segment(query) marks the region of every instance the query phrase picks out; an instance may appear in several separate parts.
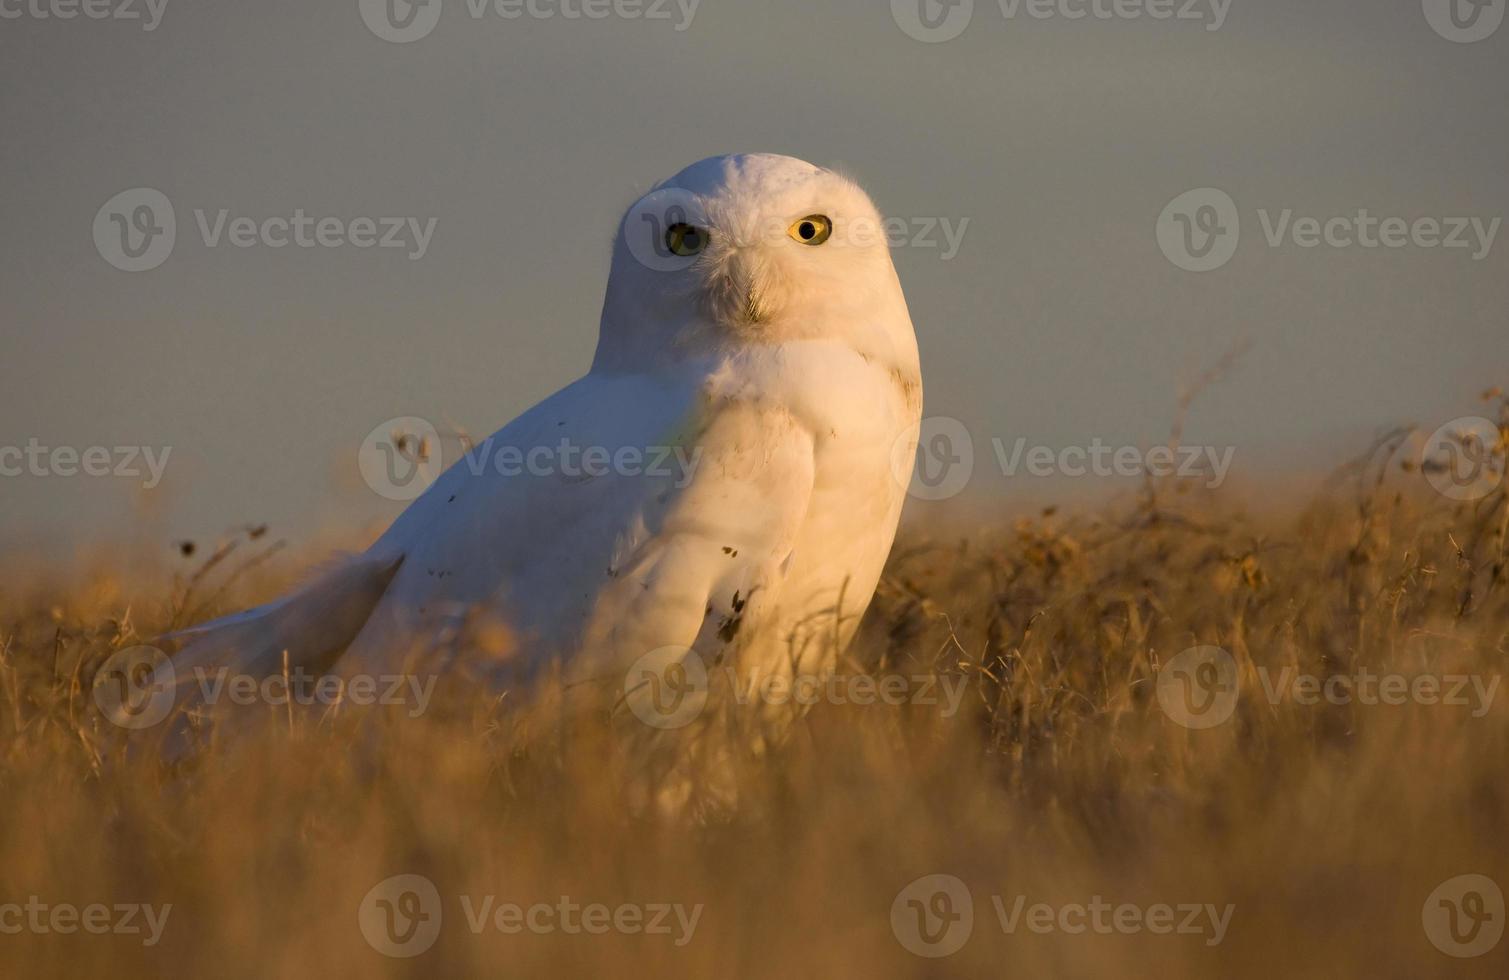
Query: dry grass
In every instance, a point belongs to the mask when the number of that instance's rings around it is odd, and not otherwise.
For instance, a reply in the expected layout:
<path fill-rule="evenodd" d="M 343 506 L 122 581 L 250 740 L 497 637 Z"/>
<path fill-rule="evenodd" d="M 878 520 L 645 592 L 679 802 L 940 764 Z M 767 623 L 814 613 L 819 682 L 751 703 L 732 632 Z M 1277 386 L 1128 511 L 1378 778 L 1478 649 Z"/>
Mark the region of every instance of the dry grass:
<path fill-rule="evenodd" d="M 932 536 L 904 535 L 853 654 L 865 671 L 962 677 L 964 708 L 951 716 L 929 705 L 817 705 L 780 748 L 731 762 L 739 804 L 693 820 L 646 816 L 612 724 L 592 719 L 563 731 L 527 707 L 481 695 L 360 736 L 351 720 L 288 719 L 173 774 L 125 743 L 93 710 L 88 681 L 104 657 L 208 603 L 218 611 L 273 593 L 294 563 L 286 557 L 251 570 L 218 595 L 210 583 L 266 541 L 249 542 L 192 587 L 115 567 L 5 593 L 0 606 L 0 902 L 173 904 L 160 945 L 144 948 L 140 936 L 0 934 L 0 974 L 11 976 L 307 975 L 704 976 L 1509 976 L 1509 940 L 1479 959 L 1451 959 L 1433 948 L 1420 921 L 1425 898 L 1442 880 L 1473 871 L 1509 887 L 1509 707 L 1500 696 L 1480 718 L 1464 706 L 1271 703 L 1258 670 L 1291 667 L 1320 676 L 1370 671 L 1501 676 L 1509 654 L 1506 488 L 1472 504 L 1446 502 L 1398 464 L 1396 435 L 1347 471 L 1326 497 L 1250 518 L 1222 499 L 1155 485 L 1135 501 L 1082 516 L 1048 514 Z M 472 933 L 459 896 L 508 902 L 702 903 L 701 921 L 684 947 L 667 936 Z M 1036 901 L 1235 905 L 1223 942 L 1196 935 L 1003 933 L 989 896 Z M 924 960 L 904 950 L 891 932 L 891 900 L 917 876 L 953 873 L 972 889 L 977 917 L 970 942 L 950 959 Z M 363 941 L 357 908 L 375 883 L 398 872 L 427 875 L 443 897 L 440 940 L 416 960 L 385 959 Z M 1199 732 L 1172 723 L 1154 695 L 1160 663 L 1197 643 L 1230 650 L 1241 674 L 1241 697 L 1231 722 Z"/>

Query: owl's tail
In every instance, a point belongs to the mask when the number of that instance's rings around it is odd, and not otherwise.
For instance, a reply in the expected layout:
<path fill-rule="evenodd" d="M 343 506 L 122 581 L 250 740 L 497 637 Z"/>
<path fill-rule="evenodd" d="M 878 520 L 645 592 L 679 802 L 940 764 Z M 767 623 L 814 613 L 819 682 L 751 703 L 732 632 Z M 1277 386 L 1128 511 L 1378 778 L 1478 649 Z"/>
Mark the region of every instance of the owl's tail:
<path fill-rule="evenodd" d="M 152 687 L 155 692 L 173 692 L 164 753 L 169 758 L 181 757 L 192 732 L 223 716 L 226 684 L 247 675 L 256 681 L 291 673 L 314 677 L 326 674 L 364 626 L 403 563 L 401 556 L 377 558 L 367 556 L 345 559 L 321 573 L 299 589 L 268 604 L 159 637 L 152 645 L 171 656 L 153 672 Z"/>

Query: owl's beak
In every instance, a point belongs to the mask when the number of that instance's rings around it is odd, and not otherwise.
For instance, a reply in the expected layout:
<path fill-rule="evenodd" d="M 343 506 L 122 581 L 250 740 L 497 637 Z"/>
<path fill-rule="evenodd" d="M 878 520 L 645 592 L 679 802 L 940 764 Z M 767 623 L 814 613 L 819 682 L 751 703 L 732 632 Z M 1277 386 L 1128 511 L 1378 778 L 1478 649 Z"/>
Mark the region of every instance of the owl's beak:
<path fill-rule="evenodd" d="M 759 324 L 769 317 L 770 311 L 762 294 L 760 260 L 746 250 L 740 249 L 727 255 L 709 284 L 709 297 L 715 316 L 731 323 Z"/>
<path fill-rule="evenodd" d="M 741 311 L 742 318 L 748 322 L 757 324 L 765 318 L 765 311 L 761 304 L 761 299 L 757 283 L 752 276 L 746 276 L 738 287 L 743 299 Z"/>

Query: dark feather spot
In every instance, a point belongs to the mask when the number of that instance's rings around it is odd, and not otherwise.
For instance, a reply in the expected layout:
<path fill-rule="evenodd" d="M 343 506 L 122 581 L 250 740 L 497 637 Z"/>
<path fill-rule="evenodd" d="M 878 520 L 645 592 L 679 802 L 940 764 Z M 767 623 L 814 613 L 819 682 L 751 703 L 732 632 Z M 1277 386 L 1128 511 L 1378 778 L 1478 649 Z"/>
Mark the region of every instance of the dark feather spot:
<path fill-rule="evenodd" d="M 742 616 L 737 614 L 723 620 L 718 631 L 718 637 L 726 643 L 732 641 L 736 636 L 742 623 Z"/>

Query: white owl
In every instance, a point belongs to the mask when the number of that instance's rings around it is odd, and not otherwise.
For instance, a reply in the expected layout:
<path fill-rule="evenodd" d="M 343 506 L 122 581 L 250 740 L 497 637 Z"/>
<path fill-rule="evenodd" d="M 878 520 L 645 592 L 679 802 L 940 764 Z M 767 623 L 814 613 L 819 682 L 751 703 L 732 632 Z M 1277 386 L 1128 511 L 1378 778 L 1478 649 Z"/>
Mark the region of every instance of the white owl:
<path fill-rule="evenodd" d="M 446 471 L 366 553 L 330 568 L 301 590 L 262 607 L 187 630 L 171 638 L 180 679 L 195 665 L 273 675 L 289 660 L 309 671 L 376 674 L 411 669 L 418 659 L 475 669 L 495 681 L 551 663 L 573 676 L 612 676 L 651 651 L 674 648 L 758 674 L 829 669 L 872 597 L 895 534 L 911 471 L 922 398 L 917 343 L 878 213 L 863 190 L 837 173 L 783 155 L 751 154 L 709 158 L 683 169 L 630 208 L 616 236 L 595 357 L 587 373 L 516 418 Z"/>

